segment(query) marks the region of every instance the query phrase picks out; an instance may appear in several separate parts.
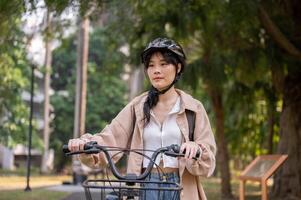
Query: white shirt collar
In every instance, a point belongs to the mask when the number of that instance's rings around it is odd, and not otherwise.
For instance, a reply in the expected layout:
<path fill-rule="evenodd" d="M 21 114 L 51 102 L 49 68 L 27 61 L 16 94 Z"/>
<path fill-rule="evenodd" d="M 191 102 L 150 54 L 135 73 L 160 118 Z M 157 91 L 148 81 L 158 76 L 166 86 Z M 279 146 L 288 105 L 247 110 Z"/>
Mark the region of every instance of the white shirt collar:
<path fill-rule="evenodd" d="M 180 102 L 180 97 L 177 97 L 176 103 L 174 105 L 171 110 L 168 114 L 169 115 L 177 113 L 180 111 L 180 104 L 181 100 Z M 153 110 L 150 110 L 150 114 L 154 117 L 154 115 Z"/>
<path fill-rule="evenodd" d="M 178 97 L 176 101 L 176 102 L 173 107 L 169 113 L 170 114 L 178 113 L 180 110 L 180 97 Z"/>

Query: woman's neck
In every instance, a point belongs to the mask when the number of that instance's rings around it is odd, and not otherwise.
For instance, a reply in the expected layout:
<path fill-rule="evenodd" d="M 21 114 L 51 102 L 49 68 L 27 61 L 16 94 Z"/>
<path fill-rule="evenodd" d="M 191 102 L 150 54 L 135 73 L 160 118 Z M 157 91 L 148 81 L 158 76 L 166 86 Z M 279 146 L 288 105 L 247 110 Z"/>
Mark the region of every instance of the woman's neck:
<path fill-rule="evenodd" d="M 172 87 L 167 91 L 163 94 L 160 94 L 159 97 L 159 102 L 165 104 L 165 103 L 169 103 L 171 100 L 173 103 L 178 96 L 178 94 L 175 89 L 174 86 Z"/>

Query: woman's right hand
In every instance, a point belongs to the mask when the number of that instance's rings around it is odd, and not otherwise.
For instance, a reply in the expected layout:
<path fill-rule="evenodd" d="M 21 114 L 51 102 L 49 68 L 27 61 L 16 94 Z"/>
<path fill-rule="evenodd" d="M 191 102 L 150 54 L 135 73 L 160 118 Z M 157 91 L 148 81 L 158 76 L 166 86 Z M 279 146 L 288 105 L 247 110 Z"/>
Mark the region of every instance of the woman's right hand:
<path fill-rule="evenodd" d="M 72 152 L 74 152 L 84 150 L 84 145 L 88 142 L 90 142 L 86 139 L 80 138 L 76 138 L 74 139 L 70 139 L 68 142 L 68 149 Z"/>

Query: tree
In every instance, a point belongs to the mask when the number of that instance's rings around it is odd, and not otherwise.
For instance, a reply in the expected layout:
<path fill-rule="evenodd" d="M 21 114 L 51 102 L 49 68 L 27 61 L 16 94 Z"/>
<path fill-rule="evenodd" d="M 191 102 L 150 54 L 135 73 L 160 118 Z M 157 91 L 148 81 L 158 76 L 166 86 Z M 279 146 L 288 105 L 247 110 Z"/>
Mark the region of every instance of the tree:
<path fill-rule="evenodd" d="M 1 29 L 0 34 L 0 74 L 1 78 L 0 83 L 0 140 L 2 144 L 11 147 L 19 143 L 24 144 L 26 143 L 26 134 L 28 131 L 29 117 L 29 111 L 28 107 L 22 98 L 22 94 L 30 88 L 29 83 L 32 66 L 26 57 L 26 51 L 27 39 L 24 34 L 20 29 L 21 23 L 20 18 L 23 10 L 23 6 L 13 0 L 8 2 L 1 2 L 0 5 L 1 12 L 0 17 L 0 25 Z M 34 132 L 33 139 L 33 145 L 36 147 L 41 147 L 41 144 L 36 132 Z"/>
<path fill-rule="evenodd" d="M 301 182 L 301 169 L 300 164 L 301 156 L 301 152 L 299 147 L 301 142 L 301 116 L 299 111 L 301 107 L 301 73 L 300 64 L 301 52 L 300 48 L 301 42 L 299 38 L 301 36 L 300 19 L 301 5 L 300 1 L 291 0 L 276 3 L 271 1 L 259 5 L 259 18 L 261 22 L 271 39 L 271 42 L 275 43 L 279 49 L 283 50 L 281 56 L 284 61 L 283 63 L 286 67 L 287 73 L 283 73 L 285 78 L 283 84 L 283 105 L 280 122 L 280 139 L 278 147 L 278 152 L 284 154 L 288 154 L 288 159 L 282 168 L 278 172 L 275 177 L 275 182 L 272 194 L 273 198 L 281 198 L 292 199 L 301 198 L 301 190 L 300 186 Z M 276 24 L 274 20 L 275 18 L 282 19 L 286 19 Z M 265 10 L 273 4 L 274 11 L 268 10 Z"/>
<path fill-rule="evenodd" d="M 250 23 L 248 32 L 257 31 L 259 33 L 259 27 L 264 28 L 262 40 L 262 48 L 266 54 L 273 60 L 270 70 L 272 74 L 272 81 L 275 88 L 281 95 L 283 99 L 283 105 L 280 120 L 280 138 L 278 148 L 278 153 L 289 154 L 288 159 L 276 174 L 272 195 L 272 199 L 299 199 L 301 192 L 299 187 L 301 179 L 301 170 L 299 161 L 300 159 L 300 152 L 297 147 L 300 145 L 300 123 L 301 119 L 298 110 L 300 107 L 300 66 L 300 40 L 298 39 L 301 34 L 299 22 L 301 5 L 299 1 L 292 0 L 288 1 L 267 1 L 255 3 L 248 3 L 237 0 L 232 2 L 243 6 L 247 12 L 258 18 L 252 20 L 252 24 Z M 236 18 L 237 22 L 245 22 L 251 19 L 241 15 L 241 18 Z M 258 71 L 258 69 L 250 68 L 254 71 Z M 252 48 L 256 48 L 255 43 Z"/>
<path fill-rule="evenodd" d="M 0 69 L 0 76 L 3 77 L 0 81 L 0 115 L 1 133 L 0 140 L 2 144 L 12 147 L 18 142 L 23 143 L 26 141 L 26 137 L 25 133 L 27 132 L 28 120 L 29 113 L 26 107 L 25 101 L 24 103 L 21 98 L 22 89 L 25 89 L 28 85 L 28 75 L 26 78 L 26 70 L 23 68 L 30 68 L 27 64 L 23 52 L 22 54 L 22 49 L 18 49 L 9 49 L 13 52 L 1 54 Z"/>
<path fill-rule="evenodd" d="M 116 52 L 116 44 L 105 28 L 97 28 L 90 34 L 88 74 L 87 91 L 87 102 L 86 131 L 92 133 L 97 133 L 119 112 L 126 102 L 126 93 L 127 89 L 123 81 L 120 81 L 120 77 L 123 70 L 124 55 L 120 52 Z M 76 44 L 75 35 L 63 40 L 61 46 L 54 50 L 53 59 L 53 71 L 51 84 L 55 92 L 51 99 L 54 110 L 55 117 L 52 124 L 53 132 L 51 146 L 56 149 L 56 167 L 59 172 L 63 168 L 66 161 L 61 153 L 61 145 L 67 142 L 69 138 L 72 138 L 74 109 L 75 83 L 75 74 L 76 52 L 74 51 Z"/>
<path fill-rule="evenodd" d="M 50 167 L 52 166 L 47 166 L 47 161 L 49 158 L 49 141 L 50 131 L 49 127 L 50 115 L 50 104 L 49 100 L 50 84 L 51 63 L 52 56 L 51 41 L 51 37 L 50 37 L 52 29 L 51 22 L 51 13 L 48 9 L 46 12 L 46 28 L 45 47 L 45 51 L 46 49 L 45 56 L 45 63 L 44 84 L 44 127 L 43 134 L 44 148 L 41 170 L 44 173 L 49 172 L 49 167 L 52 168 Z"/>

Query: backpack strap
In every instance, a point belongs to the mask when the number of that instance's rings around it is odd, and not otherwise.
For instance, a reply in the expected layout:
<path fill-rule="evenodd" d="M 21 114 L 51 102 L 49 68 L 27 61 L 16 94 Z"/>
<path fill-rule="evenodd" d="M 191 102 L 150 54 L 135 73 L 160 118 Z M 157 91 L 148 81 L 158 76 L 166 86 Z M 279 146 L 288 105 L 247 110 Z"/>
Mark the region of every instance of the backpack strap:
<path fill-rule="evenodd" d="M 187 120 L 188 121 L 189 131 L 189 141 L 194 141 L 194 137 L 195 121 L 196 116 L 195 112 L 194 112 L 190 110 L 186 109 L 185 111 Z"/>

